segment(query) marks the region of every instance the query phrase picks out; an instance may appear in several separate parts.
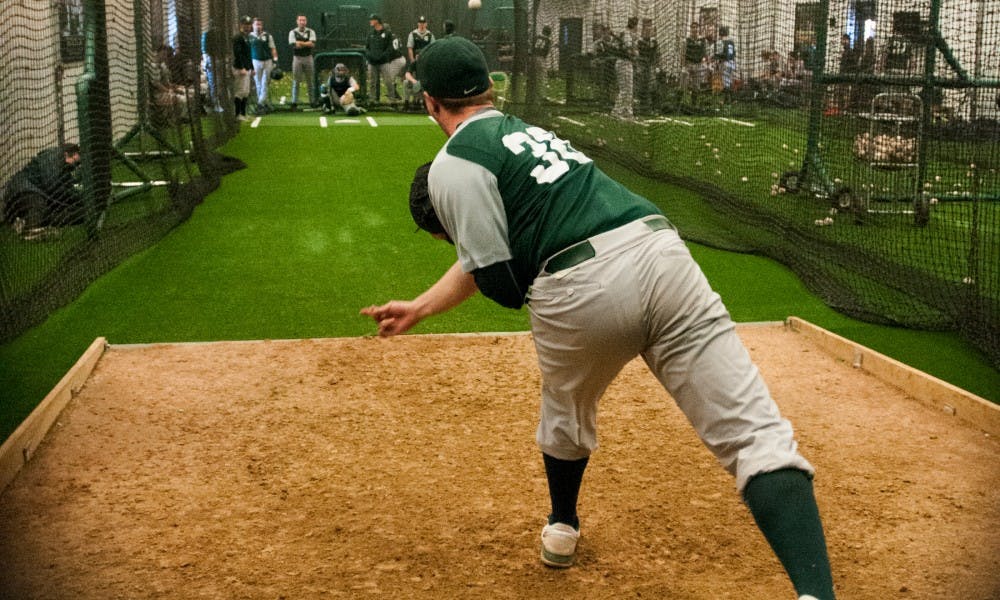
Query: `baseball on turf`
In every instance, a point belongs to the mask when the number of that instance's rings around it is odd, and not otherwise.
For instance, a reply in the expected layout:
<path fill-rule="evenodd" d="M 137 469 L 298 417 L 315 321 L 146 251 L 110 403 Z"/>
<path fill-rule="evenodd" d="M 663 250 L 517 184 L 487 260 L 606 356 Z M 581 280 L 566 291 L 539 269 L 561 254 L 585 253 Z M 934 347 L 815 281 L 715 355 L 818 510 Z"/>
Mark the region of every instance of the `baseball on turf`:
<path fill-rule="evenodd" d="M 468 3 L 468 8 L 472 10 L 477 10 L 481 8 L 482 4 L 481 0 L 469 0 Z"/>

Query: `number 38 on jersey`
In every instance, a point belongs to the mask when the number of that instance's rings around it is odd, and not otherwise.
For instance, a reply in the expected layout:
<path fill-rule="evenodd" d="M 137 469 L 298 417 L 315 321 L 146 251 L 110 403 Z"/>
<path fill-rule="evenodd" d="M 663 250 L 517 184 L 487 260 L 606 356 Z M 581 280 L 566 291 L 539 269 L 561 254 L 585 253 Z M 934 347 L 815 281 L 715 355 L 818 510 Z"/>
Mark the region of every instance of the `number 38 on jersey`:
<path fill-rule="evenodd" d="M 539 159 L 540 163 L 531 170 L 531 176 L 540 184 L 552 183 L 569 171 L 569 160 L 581 164 L 592 162 L 590 158 L 572 148 L 568 142 L 558 138 L 552 133 L 541 128 L 531 126 L 522 131 L 515 132 L 505 135 L 502 140 L 505 147 L 516 155 L 520 155 L 526 150 L 530 150 L 532 156 Z"/>

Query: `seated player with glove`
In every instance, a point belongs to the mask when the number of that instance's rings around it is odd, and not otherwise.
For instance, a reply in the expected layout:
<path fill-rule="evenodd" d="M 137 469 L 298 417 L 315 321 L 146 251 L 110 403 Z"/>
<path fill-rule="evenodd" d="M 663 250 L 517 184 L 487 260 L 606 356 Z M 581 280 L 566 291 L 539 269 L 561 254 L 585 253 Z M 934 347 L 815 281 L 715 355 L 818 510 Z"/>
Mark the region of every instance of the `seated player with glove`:
<path fill-rule="evenodd" d="M 325 92 L 321 97 L 321 103 L 324 113 L 334 113 L 339 109 L 352 116 L 367 112 L 356 104 L 355 94 L 360 90 L 359 84 L 350 74 L 349 69 L 343 63 L 337 63 L 325 87 Z"/>

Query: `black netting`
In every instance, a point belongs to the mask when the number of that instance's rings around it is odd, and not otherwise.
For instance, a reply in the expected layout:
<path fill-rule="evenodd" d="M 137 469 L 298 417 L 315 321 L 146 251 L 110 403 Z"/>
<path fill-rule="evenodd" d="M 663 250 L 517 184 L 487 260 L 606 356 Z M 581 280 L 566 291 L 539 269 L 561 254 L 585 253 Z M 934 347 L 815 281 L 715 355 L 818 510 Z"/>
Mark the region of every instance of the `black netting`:
<path fill-rule="evenodd" d="M 785 262 L 832 307 L 864 320 L 920 328 L 959 331 L 1000 364 L 1000 12 L 983 2 L 924 0 L 848 0 L 780 6 L 761 0 L 727 4 L 657 0 L 644 3 L 595 2 L 577 3 L 542 0 L 515 4 L 513 61 L 504 66 L 495 55 L 493 67 L 509 71 L 511 89 L 503 95 L 506 110 L 557 130 L 576 145 L 642 173 L 699 191 L 706 210 L 681 227 L 687 238 L 718 247 L 757 252 Z"/>
<path fill-rule="evenodd" d="M 556 130 L 575 144 L 649 176 L 689 187 L 704 197 L 705 206 L 676 216 L 688 238 L 714 246 L 766 254 L 785 263 L 834 308 L 871 321 L 962 332 L 1000 364 L 1000 45 L 1000 14 L 990 2 L 970 0 L 842 0 L 789 4 L 760 0 L 737 2 L 484 0 L 480 10 L 468 10 L 465 0 L 436 0 L 424 3 L 377 2 L 277 3 L 260 0 L 61 0 L 54 2 L 19 0 L 0 4 L 6 35 L 0 41 L 0 124 L 6 143 L 0 150 L 4 227 L 0 229 L 0 338 L 7 340 L 74 296 L 83 286 L 123 257 L 150 244 L 185 216 L 222 173 L 236 167 L 210 151 L 235 131 L 229 47 L 239 13 L 261 16 L 280 43 L 302 10 L 318 33 L 316 88 L 333 62 L 345 62 L 363 80 L 366 68 L 359 55 L 368 32 L 368 11 L 377 10 L 403 43 L 421 14 L 439 37 L 446 22 L 481 45 L 494 72 L 497 101 L 504 109 Z M 63 143 L 79 143 L 83 162 L 64 191 L 25 184 L 31 172 L 57 175 Z M 285 107 L 288 76 L 272 92 L 272 105 Z M 291 68 L 289 49 L 278 43 L 279 66 Z"/>
<path fill-rule="evenodd" d="M 75 298 L 89 283 L 127 257 L 151 245 L 190 214 L 194 206 L 217 185 L 220 176 L 241 166 L 211 151 L 236 131 L 232 110 L 225 112 L 229 75 L 221 68 L 216 75 L 217 98 L 205 78 L 201 36 L 214 23 L 221 32 L 235 31 L 234 6 L 222 0 L 62 0 L 58 2 L 4 2 L 0 10 L 6 33 L 0 44 L 5 59 L 0 66 L 0 117 L 6 142 L 0 150 L 0 312 L 0 340 L 8 340 L 44 319 L 50 312 Z M 210 48 L 224 64 L 226 47 Z"/>

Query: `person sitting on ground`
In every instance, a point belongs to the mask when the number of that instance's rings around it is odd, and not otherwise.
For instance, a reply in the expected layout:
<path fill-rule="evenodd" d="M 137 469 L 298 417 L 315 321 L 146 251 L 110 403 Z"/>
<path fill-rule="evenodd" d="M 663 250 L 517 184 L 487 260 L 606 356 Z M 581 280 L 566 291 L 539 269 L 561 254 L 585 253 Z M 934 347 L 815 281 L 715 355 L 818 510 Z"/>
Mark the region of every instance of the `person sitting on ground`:
<path fill-rule="evenodd" d="M 170 45 L 159 45 L 156 55 L 157 59 L 150 76 L 150 86 L 154 110 L 153 117 L 160 122 L 173 123 L 186 120 L 188 116 L 187 105 L 187 95 L 184 86 L 180 85 L 176 74 L 174 50 Z"/>
<path fill-rule="evenodd" d="M 348 69 L 343 63 L 337 63 L 333 69 L 326 85 L 326 94 L 320 99 L 323 107 L 323 112 L 328 114 L 335 112 L 339 109 L 352 116 L 365 112 L 365 110 L 359 107 L 356 102 L 356 95 L 360 90 L 360 86 Z"/>
<path fill-rule="evenodd" d="M 0 211 L 4 222 L 12 226 L 17 234 L 26 239 L 39 239 L 52 232 L 54 228 L 83 223 L 86 215 L 81 194 L 75 188 L 76 180 L 73 174 L 81 162 L 80 147 L 73 142 L 42 150 L 29 163 L 13 176 L 0 195 Z"/>

